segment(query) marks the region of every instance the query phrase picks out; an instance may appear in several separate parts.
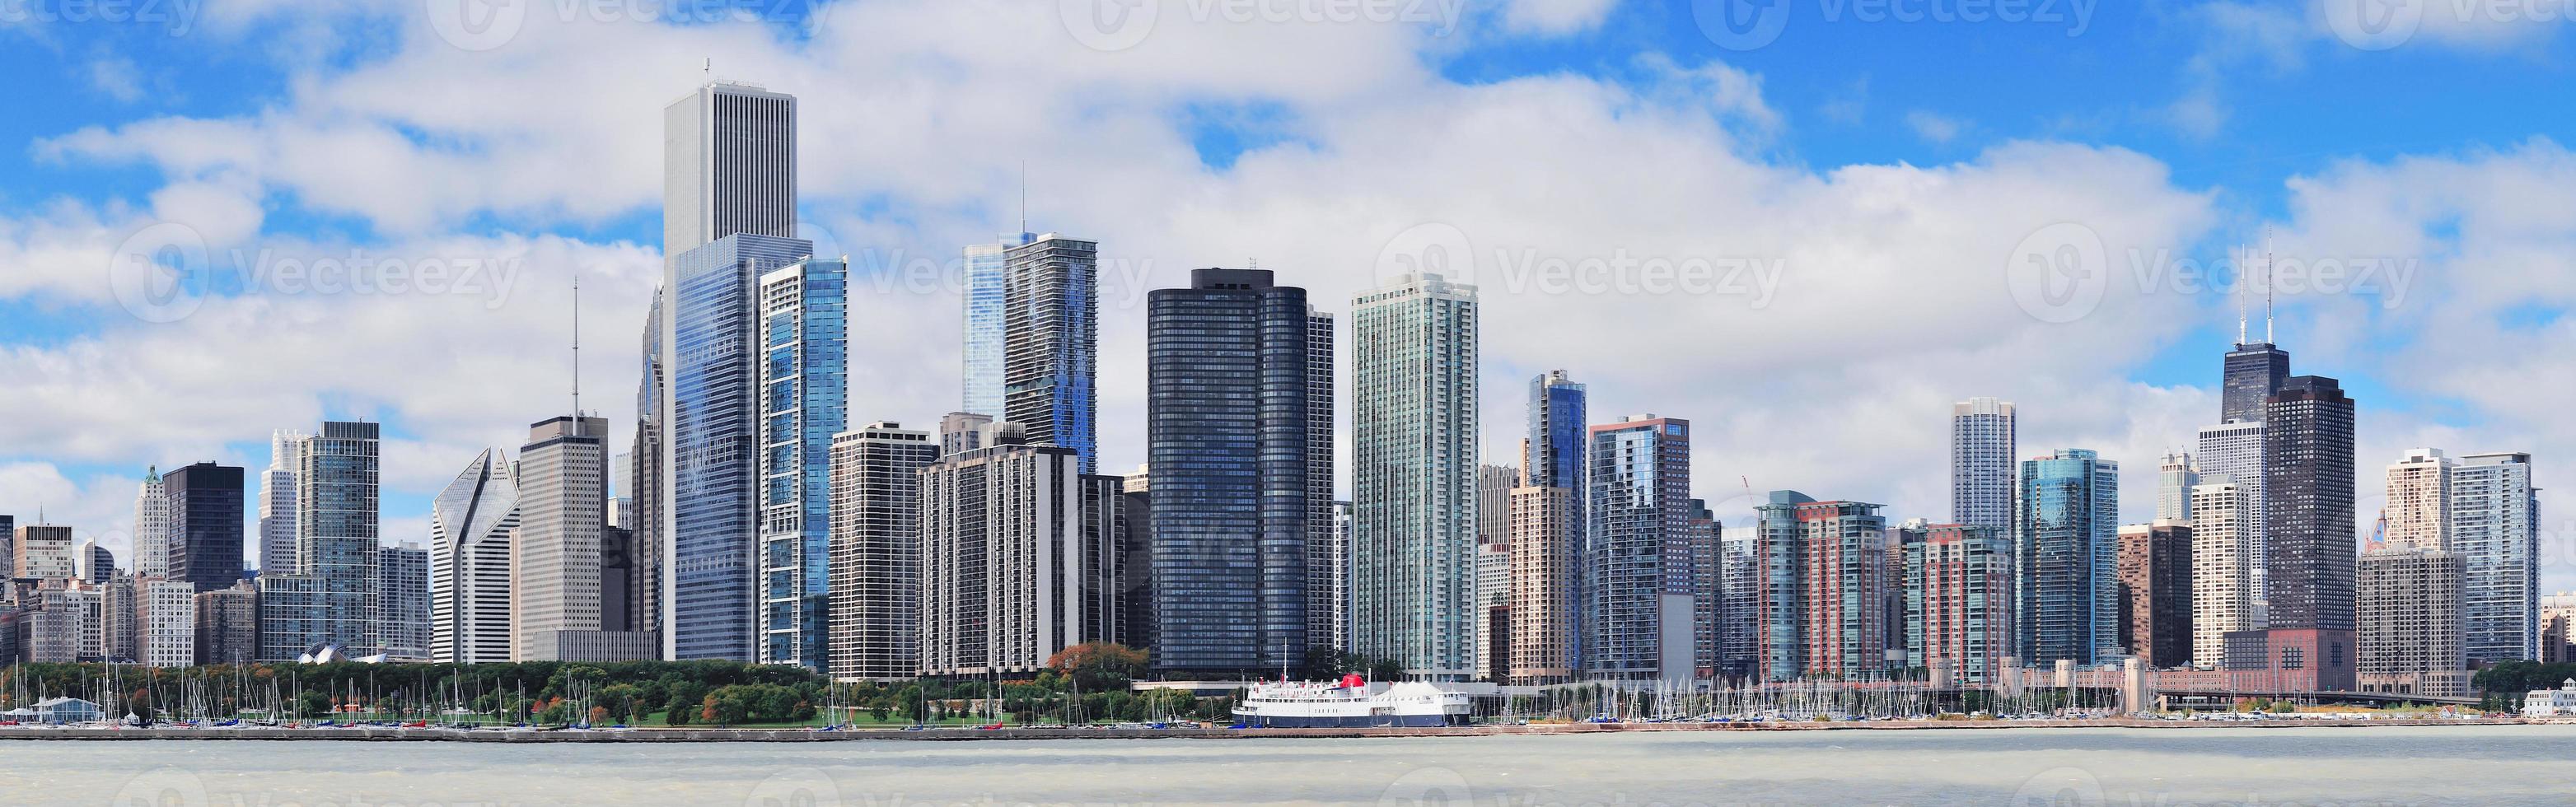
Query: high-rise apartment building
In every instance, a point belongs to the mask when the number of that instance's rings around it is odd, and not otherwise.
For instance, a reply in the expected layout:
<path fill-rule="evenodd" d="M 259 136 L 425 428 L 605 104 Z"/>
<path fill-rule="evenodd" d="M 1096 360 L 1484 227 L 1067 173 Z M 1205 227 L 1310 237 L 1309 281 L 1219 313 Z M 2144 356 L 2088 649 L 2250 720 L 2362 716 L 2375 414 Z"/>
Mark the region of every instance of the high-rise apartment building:
<path fill-rule="evenodd" d="M 2490 453 L 2463 456 L 2452 474 L 2448 499 L 2450 540 L 2446 548 L 2463 560 L 2466 577 L 2463 590 L 2465 628 L 2464 653 L 2469 660 L 2484 664 L 2541 657 L 2537 641 L 2539 526 L 2538 488 L 2533 487 L 2529 453 Z"/>
<path fill-rule="evenodd" d="M 1025 232 L 1004 234 L 993 243 L 967 246 L 964 250 L 962 412 L 992 414 L 1006 411 L 1005 378 L 1008 324 L 1009 251 L 1034 241 L 1035 234 Z"/>
<path fill-rule="evenodd" d="M 262 574 L 291 574 L 297 571 L 295 563 L 296 548 L 297 472 L 302 464 L 302 456 L 310 436 L 300 431 L 278 430 L 273 433 L 271 464 L 263 471 L 258 518 L 258 564 Z"/>
<path fill-rule="evenodd" d="M 1510 495 L 1511 532 L 1508 539 L 1510 589 L 1508 605 L 1510 654 L 1504 663 L 1507 682 L 1516 685 L 1543 685 L 1574 681 L 1581 637 L 1577 601 L 1572 595 L 1583 572 L 1582 558 L 1572 544 L 1575 491 L 1566 487 L 1532 487 L 1515 488 Z"/>
<path fill-rule="evenodd" d="M 929 432 L 903 429 L 898 422 L 879 422 L 836 436 L 832 447 L 829 549 L 829 675 L 839 681 L 910 679 L 919 669 L 921 558 L 921 471 L 941 457 L 940 447 Z"/>
<path fill-rule="evenodd" d="M 2051 456 L 2024 461 L 2021 471 L 2022 486 L 2017 523 L 2018 656 L 2042 664 L 2071 659 L 2080 667 L 2119 654 L 2118 525 L 2118 465 L 2086 449 L 2060 449 Z"/>
<path fill-rule="evenodd" d="M 1303 289 L 1275 285 L 1269 270 L 1199 269 L 1188 288 L 1155 290 L 1147 298 L 1148 467 L 1154 469 L 1151 549 L 1157 669 L 1211 672 L 1269 670 L 1302 665 L 1308 649 L 1329 645 L 1339 603 L 1330 538 L 1334 481 L 1332 421 L 1330 374 L 1314 372 L 1310 362 L 1330 360 L 1330 347 L 1312 344 L 1330 333 L 1309 327 L 1318 318 Z"/>
<path fill-rule="evenodd" d="M 1556 587 L 1532 595 L 1564 600 L 1574 619 L 1564 650 L 1574 669 L 1582 669 L 1585 632 L 1583 625 L 1588 567 L 1586 500 L 1587 449 L 1590 442 L 1588 415 L 1588 390 L 1584 384 L 1573 382 L 1565 370 L 1553 370 L 1531 378 L 1521 462 L 1524 485 L 1535 488 L 1562 488 L 1573 493 L 1568 519 L 1558 522 L 1568 533 L 1550 545 L 1572 553 L 1578 566 L 1567 581 L 1540 580 Z"/>
<path fill-rule="evenodd" d="M 1410 675 L 1456 680 L 1471 675 L 1474 637 L 1473 568 L 1478 454 L 1478 306 L 1475 288 L 1432 274 L 1414 274 L 1358 296 L 1353 301 L 1353 405 L 1352 650 L 1368 657 L 1395 659 Z"/>
<path fill-rule="evenodd" d="M 238 665 L 253 661 L 257 654 L 258 626 L 257 589 L 247 580 L 230 587 L 214 591 L 199 592 L 194 595 L 194 634 L 196 663 Z"/>
<path fill-rule="evenodd" d="M 430 552 L 417 542 L 383 546 L 378 562 L 379 594 L 376 622 L 380 648 L 388 662 L 425 662 L 431 660 L 430 650 L 433 638 L 432 608 L 429 585 Z"/>
<path fill-rule="evenodd" d="M 2443 550 L 2391 543 L 2360 556 L 2357 562 L 2357 624 L 2355 640 L 2359 657 L 2355 673 L 2360 691 L 2441 696 L 2466 695 L 2470 678 L 2462 647 L 2462 582 L 2466 569 L 2461 557 Z"/>
<path fill-rule="evenodd" d="M 1690 487 L 1690 424 L 1686 420 L 1639 415 L 1590 428 L 1587 498 L 1588 541 L 1584 660 L 1588 676 L 1597 680 L 1690 680 L 1696 668 L 1695 607 L 1691 561 L 1693 544 Z"/>
<path fill-rule="evenodd" d="M 2192 527 L 2186 522 L 2161 518 L 2151 523 L 2122 526 L 2118 535 L 2117 576 L 2119 591 L 2119 643 L 2123 653 L 2154 669 L 2181 667 L 2192 663 L 2194 636 L 2193 622 L 2194 570 Z"/>
<path fill-rule="evenodd" d="M 302 657 L 361 657 L 376 654 L 377 565 L 379 560 L 379 424 L 355 422 L 326 422 L 309 443 L 298 475 L 298 574 L 259 577 L 260 661 L 292 662 Z"/>
<path fill-rule="evenodd" d="M 1756 674 L 1763 620 L 1763 571 L 1762 531 L 1757 528 L 1726 531 L 1721 536 L 1722 577 L 1719 676 L 1732 681 L 1742 681 Z"/>
<path fill-rule="evenodd" d="M 2442 550 L 2448 547 L 2451 509 L 2449 501 L 2454 463 L 2437 448 L 2410 449 L 2400 461 L 2386 468 L 2386 531 L 2382 539 L 2393 547 Z"/>
<path fill-rule="evenodd" d="M 939 455 L 944 456 L 963 453 L 983 448 L 981 441 L 991 430 L 989 426 L 995 421 L 993 415 L 965 412 L 952 412 L 942 418 L 939 431 Z"/>
<path fill-rule="evenodd" d="M 1700 680 L 1716 679 L 1723 650 L 1724 568 L 1723 549 L 1724 527 L 1704 500 L 1692 499 L 1688 505 L 1692 514 L 1688 524 L 1689 581 L 1691 594 L 1692 678 Z M 1901 589 L 1901 571 L 1897 583 Z"/>
<path fill-rule="evenodd" d="M 152 667 L 168 668 L 185 667 L 198 663 L 196 634 L 195 587 L 184 580 L 139 578 L 133 582 L 135 613 L 132 620 L 136 629 L 134 661 Z"/>
<path fill-rule="evenodd" d="M 1006 252 L 1004 384 L 1003 419 L 1021 424 L 1032 444 L 1064 446 L 1076 450 L 1085 474 L 1096 472 L 1098 308 L 1098 243 L 1047 232 Z"/>
<path fill-rule="evenodd" d="M 2245 544 L 2244 533 L 2263 518 L 2242 486 L 2226 475 L 2205 476 L 2192 493 L 2192 621 L 2191 660 L 2194 665 L 2215 666 L 2224 662 L 2227 634 L 2258 629 L 2252 555 Z"/>
<path fill-rule="evenodd" d="M 229 587 L 242 578 L 245 556 L 245 469 L 202 461 L 173 471 L 161 477 L 166 499 L 161 577 L 186 582 L 198 590 L 212 590 Z"/>
<path fill-rule="evenodd" d="M 738 232 L 671 258 L 665 281 L 666 418 L 669 463 L 664 486 L 669 492 L 665 529 L 670 555 L 663 600 L 665 656 L 675 659 L 716 658 L 749 662 L 757 659 L 758 549 L 761 526 L 762 366 L 766 357 L 757 299 L 760 279 L 810 257 L 810 242 Z"/>
<path fill-rule="evenodd" d="M 23 580 L 50 581 L 66 581 L 78 578 L 81 565 L 71 527 L 62 525 L 31 524 L 17 527 L 13 543 L 14 565 L 11 577 Z"/>
<path fill-rule="evenodd" d="M 1843 501 L 1818 501 L 1797 491 L 1775 491 L 1759 506 L 1761 546 L 1759 676 L 1768 681 L 1794 680 L 1810 674 L 1858 678 L 1880 673 L 1885 669 L 1885 521 L 1880 505 Z"/>
<path fill-rule="evenodd" d="M 1954 524 L 1923 526 L 1923 540 L 1905 543 L 1906 665 L 1971 686 L 1995 681 L 2006 659 L 2012 655 L 2014 595 L 2013 554 L 2012 542 L 1992 527 Z"/>
<path fill-rule="evenodd" d="M 984 449 L 938 460 L 921 473 L 921 538 L 922 544 L 921 675 L 1033 674 L 1062 649 L 1088 641 L 1119 641 L 1117 542 L 1113 513 L 1095 512 L 1100 507 L 1114 507 L 1121 484 L 1117 478 L 1079 474 L 1080 457 L 1070 447 L 1024 444 L 1013 424 L 999 423 Z"/>
<path fill-rule="evenodd" d="M 826 671 L 828 649 L 830 456 L 832 439 L 847 427 L 847 266 L 844 260 L 812 258 L 762 275 L 759 288 L 760 359 L 759 564 L 758 586 L 761 661 Z"/>
<path fill-rule="evenodd" d="M 2265 624 L 2267 564 L 2265 485 L 2265 424 L 2258 420 L 2200 428 L 2198 435 L 2198 463 L 2203 484 L 2223 479 L 2235 486 L 2230 495 L 2244 511 L 2240 517 L 2230 516 L 2234 523 L 2228 532 L 2238 544 L 2235 551 L 2246 576 L 2239 582 L 2248 592 L 2241 613 L 2248 630 Z M 2196 534 L 2206 534 L 2199 524 L 2201 517 L 2196 503 L 2193 508 Z"/>
<path fill-rule="evenodd" d="M 2156 519 L 2187 523 L 2192 519 L 2189 507 L 2191 490 L 2200 484 L 2200 472 L 2190 453 L 2169 453 L 2164 456 L 2160 464 Z"/>
<path fill-rule="evenodd" d="M 494 450 L 481 451 L 432 501 L 429 583 L 431 608 L 429 658 L 440 663 L 476 664 L 508 662 L 513 659 L 511 544 L 518 528 L 520 491 L 511 465 Z"/>
<path fill-rule="evenodd" d="M 135 572 L 144 576 L 163 578 L 168 576 L 169 554 L 168 536 L 169 517 L 166 487 L 156 467 L 148 468 L 137 495 L 132 535 Z"/>
<path fill-rule="evenodd" d="M 2013 529 L 2015 514 L 2015 456 L 2017 441 L 2015 405 L 1986 396 L 1955 403 L 1950 431 L 1952 519 L 1957 523 L 1987 526 L 2001 533 Z"/>

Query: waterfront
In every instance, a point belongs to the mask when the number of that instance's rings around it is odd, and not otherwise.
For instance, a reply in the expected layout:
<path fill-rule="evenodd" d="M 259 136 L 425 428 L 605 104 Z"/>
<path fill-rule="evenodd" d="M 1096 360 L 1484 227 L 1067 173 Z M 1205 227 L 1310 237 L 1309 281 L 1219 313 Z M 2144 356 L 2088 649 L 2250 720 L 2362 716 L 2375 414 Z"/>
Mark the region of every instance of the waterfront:
<path fill-rule="evenodd" d="M 2234 730 L 2008 729 L 1981 731 L 1697 732 L 1387 739 L 1071 740 L 1017 742 L 637 745 L 154 741 L 106 743 L 8 741 L 0 745 L 0 792 L 22 804 L 291 805 L 629 804 L 870 806 L 1058 804 L 1298 804 L 1485 805 L 1973 804 L 2028 803 L 2151 805 L 2238 804 L 2564 804 L 2576 779 L 2576 727 L 2535 725 Z"/>

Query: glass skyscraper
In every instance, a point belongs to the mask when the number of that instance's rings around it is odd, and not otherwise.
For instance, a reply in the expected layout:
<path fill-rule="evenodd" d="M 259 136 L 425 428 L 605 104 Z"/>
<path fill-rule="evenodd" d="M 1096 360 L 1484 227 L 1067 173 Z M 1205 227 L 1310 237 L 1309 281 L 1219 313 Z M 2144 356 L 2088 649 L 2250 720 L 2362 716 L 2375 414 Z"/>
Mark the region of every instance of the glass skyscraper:
<path fill-rule="evenodd" d="M 2119 653 L 2118 540 L 2118 466 L 2089 450 L 2061 449 L 2048 458 L 2027 460 L 2021 465 L 2022 487 L 2016 544 L 2018 573 L 2016 624 L 2021 658 L 2041 665 L 2069 659 L 2082 666 Z"/>
<path fill-rule="evenodd" d="M 664 601 L 667 650 L 671 658 L 755 661 L 755 547 L 760 533 L 761 377 L 766 353 L 759 350 L 763 333 L 754 307 L 759 278 L 810 257 L 810 242 L 739 232 L 671 258 L 664 283 L 668 456 L 666 534 L 672 559 Z"/>
<path fill-rule="evenodd" d="M 765 274 L 760 281 L 761 380 L 760 409 L 760 581 L 761 661 L 774 664 L 797 664 L 820 672 L 828 669 L 830 458 L 832 441 L 847 425 L 847 266 L 845 260 L 813 258 Z"/>
<path fill-rule="evenodd" d="M 1032 233 L 1003 234 L 996 243 L 973 245 L 964 248 L 964 331 L 961 412 L 1000 416 L 1005 408 L 1005 366 L 1007 346 L 1008 250 L 1028 244 L 1036 238 Z"/>
<path fill-rule="evenodd" d="M 1588 490 L 1588 534 L 1584 666 L 1593 680 L 1690 680 L 1696 668 L 1695 581 L 1692 567 L 1694 502 L 1690 497 L 1690 422 L 1647 415 L 1590 428 Z"/>
<path fill-rule="evenodd" d="M 2265 400 L 2278 390 L 2289 375 L 2289 354 L 2269 343 L 2239 344 L 2224 356 L 2221 423 L 2253 422 L 2265 419 Z"/>
<path fill-rule="evenodd" d="M 2462 596 L 2465 619 L 2465 657 L 2485 663 L 2542 658 L 2538 644 L 2538 504 L 2532 484 L 2529 453 L 2495 453 L 2463 456 L 2452 472 L 2449 497 L 2450 551 L 2465 560 L 2466 576 Z"/>
<path fill-rule="evenodd" d="M 2289 378 L 2267 403 L 2265 455 L 2266 627 L 2350 632 L 2354 628 L 2355 544 L 2355 506 L 2354 403 L 2333 379 L 2315 375 Z"/>
<path fill-rule="evenodd" d="M 1007 251 L 1003 419 L 1023 425 L 1030 444 L 1072 447 L 1080 459 L 1081 474 L 1096 474 L 1097 243 L 1048 233 Z"/>
<path fill-rule="evenodd" d="M 1478 307 L 1475 289 L 1428 273 L 1400 277 L 1393 285 L 1359 294 L 1352 304 L 1353 405 L 1352 652 L 1396 660 L 1412 675 L 1461 680 L 1473 673 L 1474 563 L 1477 499 Z M 1164 511 L 1161 477 L 1169 470 L 1157 465 L 1156 512 Z"/>
<path fill-rule="evenodd" d="M 175 470 L 161 477 L 168 503 L 166 532 L 167 578 L 191 583 L 199 592 L 228 588 L 239 582 L 243 568 L 245 535 L 244 468 L 202 462 Z"/>
<path fill-rule="evenodd" d="M 369 656 L 376 652 L 375 618 L 379 554 L 379 425 L 373 423 L 325 422 L 320 432 L 308 440 L 299 472 L 298 574 L 259 577 L 260 661 L 292 661 L 314 650 L 335 646 L 343 657 Z"/>
<path fill-rule="evenodd" d="M 1332 645 L 1338 586 L 1332 586 L 1332 440 L 1331 421 L 1315 414 L 1331 411 L 1330 375 L 1310 372 L 1316 358 L 1329 362 L 1329 347 L 1311 344 L 1331 334 L 1309 326 L 1317 318 L 1303 289 L 1274 285 L 1272 272 L 1257 270 L 1195 269 L 1190 288 L 1155 290 L 1148 301 L 1148 467 L 1152 469 L 1151 548 L 1157 669 L 1182 671 L 1274 670 L 1303 663 L 1307 649 Z"/>
<path fill-rule="evenodd" d="M 1533 542 L 1528 551 L 1561 550 L 1571 558 L 1576 572 L 1568 577 L 1540 576 L 1524 583 L 1547 586 L 1561 579 L 1572 583 L 1563 589 L 1536 593 L 1563 602 L 1564 613 L 1572 615 L 1574 624 L 1548 633 L 1564 638 L 1560 656 L 1571 669 L 1582 670 L 1586 640 L 1584 624 L 1589 601 L 1585 593 L 1588 568 L 1585 471 L 1588 436 L 1588 392 L 1584 384 L 1571 381 L 1565 370 L 1553 370 L 1531 379 L 1521 483 L 1528 488 L 1556 488 L 1566 491 L 1566 517 L 1549 523 L 1560 523 L 1565 534 L 1550 542 Z M 1524 551 L 1516 542 L 1513 552 Z"/>
<path fill-rule="evenodd" d="M 1988 396 L 1955 403 L 1951 428 L 1951 483 L 1953 518 L 1956 523 L 1990 528 L 2000 535 L 2012 529 L 2014 498 L 2014 457 L 2017 443 L 2015 406 Z"/>

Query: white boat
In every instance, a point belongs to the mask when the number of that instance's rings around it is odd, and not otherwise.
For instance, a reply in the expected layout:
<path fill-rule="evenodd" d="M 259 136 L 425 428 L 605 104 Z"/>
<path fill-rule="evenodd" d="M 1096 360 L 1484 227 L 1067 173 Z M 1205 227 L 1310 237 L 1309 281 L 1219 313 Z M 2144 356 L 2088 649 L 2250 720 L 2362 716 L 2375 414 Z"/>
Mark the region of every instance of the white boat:
<path fill-rule="evenodd" d="M 1353 675 L 1338 682 L 1320 683 L 1298 682 L 1261 683 L 1253 685 L 1232 713 L 1245 726 L 1285 728 L 1333 727 L 1434 727 L 1467 724 L 1472 709 L 1469 697 L 1462 693 L 1446 691 L 1430 683 L 1370 684 Z"/>

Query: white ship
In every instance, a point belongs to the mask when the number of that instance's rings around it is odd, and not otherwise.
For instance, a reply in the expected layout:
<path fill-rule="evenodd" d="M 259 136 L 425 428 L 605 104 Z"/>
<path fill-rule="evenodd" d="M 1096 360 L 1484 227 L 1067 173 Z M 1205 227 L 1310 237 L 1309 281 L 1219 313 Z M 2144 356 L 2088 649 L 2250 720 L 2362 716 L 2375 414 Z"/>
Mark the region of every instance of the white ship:
<path fill-rule="evenodd" d="M 1287 682 L 1254 684 L 1232 712 L 1240 723 L 1253 727 L 1301 728 L 1314 727 L 1431 727 L 1467 724 L 1472 708 L 1466 694 L 1446 691 L 1427 683 L 1370 684 L 1353 674 L 1336 683 Z"/>

